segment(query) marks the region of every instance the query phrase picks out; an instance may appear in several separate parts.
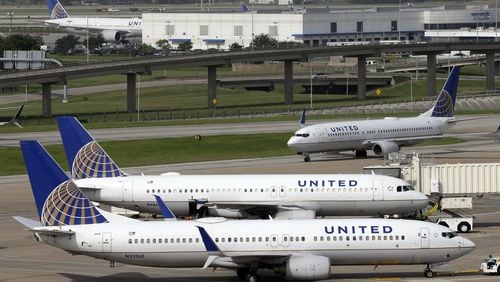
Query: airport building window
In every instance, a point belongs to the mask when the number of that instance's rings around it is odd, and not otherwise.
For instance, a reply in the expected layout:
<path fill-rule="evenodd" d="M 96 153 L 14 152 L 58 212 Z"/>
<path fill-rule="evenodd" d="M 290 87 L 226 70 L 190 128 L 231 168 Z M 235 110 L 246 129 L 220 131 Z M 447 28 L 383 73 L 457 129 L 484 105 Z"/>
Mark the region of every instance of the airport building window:
<path fill-rule="evenodd" d="M 363 32 L 363 23 L 362 21 L 358 21 L 357 24 L 357 32 Z"/>
<path fill-rule="evenodd" d="M 208 36 L 208 25 L 200 25 L 199 30 L 200 35 L 203 36 Z"/>
<path fill-rule="evenodd" d="M 239 26 L 234 26 L 234 36 L 243 36 L 243 26 L 241 25 L 237 25 Z"/>
<path fill-rule="evenodd" d="M 335 22 L 331 22 L 330 25 L 330 33 L 336 33 L 337 31 L 337 23 Z"/>
<path fill-rule="evenodd" d="M 174 35 L 175 33 L 175 26 L 173 25 L 166 25 L 166 35 Z"/>
<path fill-rule="evenodd" d="M 278 26 L 276 25 L 271 25 L 273 26 L 269 26 L 269 36 L 273 37 L 274 35 L 274 37 L 278 36 Z"/>

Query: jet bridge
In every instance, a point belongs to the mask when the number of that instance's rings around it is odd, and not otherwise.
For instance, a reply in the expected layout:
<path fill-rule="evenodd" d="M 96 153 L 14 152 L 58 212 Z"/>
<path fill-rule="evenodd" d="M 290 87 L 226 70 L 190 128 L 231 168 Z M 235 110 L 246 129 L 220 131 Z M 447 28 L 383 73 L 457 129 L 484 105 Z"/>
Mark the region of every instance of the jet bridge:
<path fill-rule="evenodd" d="M 398 177 L 407 181 L 412 184 L 415 189 L 428 195 L 438 194 L 447 197 L 492 193 L 500 193 L 500 163 L 469 163 L 447 164 L 434 164 L 425 159 L 422 159 L 418 153 L 411 154 L 391 153 L 386 157 L 385 164 L 381 166 L 371 166 L 363 168 L 365 173 L 376 173 Z"/>
<path fill-rule="evenodd" d="M 365 173 L 374 173 L 394 176 L 405 180 L 412 184 L 415 190 L 422 192 L 429 196 L 430 204 L 434 206 L 422 215 L 425 219 L 439 209 L 443 212 L 447 213 L 450 217 L 437 218 L 437 223 L 447 226 L 459 232 L 468 232 L 472 230 L 473 222 L 473 218 L 467 210 L 472 209 L 472 195 L 492 193 L 500 193 L 500 163 L 474 163 L 442 164 L 436 165 L 420 157 L 417 153 L 412 154 L 392 153 L 386 156 L 385 164 L 381 166 L 371 166 L 363 168 Z"/>

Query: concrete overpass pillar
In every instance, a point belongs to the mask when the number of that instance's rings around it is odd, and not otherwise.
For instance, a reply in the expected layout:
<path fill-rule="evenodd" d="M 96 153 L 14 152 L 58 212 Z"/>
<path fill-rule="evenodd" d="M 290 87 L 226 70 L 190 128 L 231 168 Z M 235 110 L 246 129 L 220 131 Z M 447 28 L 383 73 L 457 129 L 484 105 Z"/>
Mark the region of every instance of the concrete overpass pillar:
<path fill-rule="evenodd" d="M 436 94 L 436 53 L 428 53 L 427 56 L 427 95 L 430 96 L 435 96 Z"/>
<path fill-rule="evenodd" d="M 284 62 L 284 103 L 287 105 L 293 104 L 293 61 L 287 60 L 285 61 Z"/>
<path fill-rule="evenodd" d="M 490 52 L 486 52 L 486 90 L 495 90 L 495 52 L 493 51 L 488 51 Z"/>
<path fill-rule="evenodd" d="M 500 61 L 495 61 L 495 75 L 500 75 Z"/>
<path fill-rule="evenodd" d="M 50 117 L 51 115 L 51 84 L 49 83 L 42 83 L 42 115 L 45 117 Z"/>
<path fill-rule="evenodd" d="M 127 73 L 127 111 L 129 112 L 133 112 L 137 111 L 136 98 L 137 94 L 136 79 L 136 74 L 134 73 Z"/>
<path fill-rule="evenodd" d="M 364 56 L 359 56 L 358 58 L 357 56 L 358 62 L 357 62 L 358 82 L 357 88 L 358 96 L 358 100 L 365 100 L 366 98 L 366 57 Z"/>
<path fill-rule="evenodd" d="M 215 66 L 208 66 L 208 108 L 211 109 L 215 109 L 217 104 L 216 93 L 216 88 L 217 84 L 216 71 L 217 67 Z"/>

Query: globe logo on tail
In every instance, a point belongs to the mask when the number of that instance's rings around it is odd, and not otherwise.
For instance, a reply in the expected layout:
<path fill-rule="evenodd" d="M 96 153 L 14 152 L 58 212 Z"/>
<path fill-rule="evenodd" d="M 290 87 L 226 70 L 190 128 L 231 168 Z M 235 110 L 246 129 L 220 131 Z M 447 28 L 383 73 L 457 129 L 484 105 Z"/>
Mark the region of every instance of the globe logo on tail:
<path fill-rule="evenodd" d="M 447 91 L 443 89 L 440 94 L 435 104 L 434 109 L 432 113 L 432 117 L 453 117 L 454 108 L 453 101 L 452 97 L 451 96 Z"/>
<path fill-rule="evenodd" d="M 72 176 L 74 179 L 78 179 L 94 177 L 111 177 L 126 176 L 126 174 L 122 171 L 119 168 L 96 141 L 91 141 L 79 150 L 74 159 L 72 169 Z"/>
<path fill-rule="evenodd" d="M 103 223 L 107 222 L 106 218 L 97 210 L 86 196 L 81 192 L 73 181 L 68 180 L 57 186 L 48 196 L 43 206 L 41 216 L 41 223 L 46 226 L 77 225 Z"/>
<path fill-rule="evenodd" d="M 63 6 L 58 2 L 57 3 L 54 7 L 54 8 L 51 13 L 51 18 L 53 19 L 57 19 L 64 18 L 68 17 L 68 15 Z"/>

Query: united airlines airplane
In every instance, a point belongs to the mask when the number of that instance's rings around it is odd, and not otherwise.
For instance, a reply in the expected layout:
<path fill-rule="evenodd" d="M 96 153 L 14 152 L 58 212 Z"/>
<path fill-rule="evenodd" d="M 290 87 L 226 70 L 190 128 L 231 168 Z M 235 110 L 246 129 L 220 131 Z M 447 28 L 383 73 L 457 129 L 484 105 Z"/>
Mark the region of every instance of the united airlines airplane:
<path fill-rule="evenodd" d="M 105 18 L 93 17 L 94 18 L 83 17 L 71 18 L 62 5 L 58 0 L 48 0 L 48 6 L 51 19 L 44 21 L 46 25 L 67 29 L 76 33 L 84 33 L 88 31 L 93 34 L 101 34 L 106 41 L 120 42 L 126 39 L 137 38 L 142 36 L 142 19 L 138 18 Z"/>
<path fill-rule="evenodd" d="M 417 117 L 409 118 L 403 118 L 389 117 L 385 119 L 350 121 L 322 123 L 301 128 L 288 140 L 288 146 L 304 157 L 304 161 L 310 161 L 310 153 L 337 152 L 349 150 L 355 151 L 356 157 L 366 157 L 369 149 L 377 156 L 399 151 L 401 146 L 414 145 L 429 139 L 442 138 L 443 132 L 455 123 L 454 109 L 459 78 L 460 66 L 454 66 L 437 99 L 433 108 Z"/>
<path fill-rule="evenodd" d="M 331 265 L 378 265 L 389 264 L 396 265 L 419 264 L 426 265 L 424 273 L 426 277 L 433 277 L 432 265 L 445 263 L 471 252 L 475 247 L 474 243 L 443 226 L 428 222 L 397 219 L 329 219 L 277 221 L 271 220 L 227 220 L 219 218 L 207 218 L 189 221 L 140 221 L 112 214 L 95 207 L 40 145 L 37 141 L 21 141 L 21 147 L 34 196 L 40 222 L 22 217 L 13 217 L 34 233 L 36 240 L 62 249 L 72 254 L 81 254 L 96 258 L 136 265 L 159 267 L 217 267 L 235 270 L 239 277 L 253 282 L 259 280 L 258 269 L 270 269 L 288 279 L 315 280 L 328 278 L 331 273 Z"/>
<path fill-rule="evenodd" d="M 122 171 L 75 117 L 57 117 L 58 124 L 73 178 L 78 186 L 91 200 L 142 212 L 159 214 L 160 210 L 153 196 L 156 193 L 166 200 L 167 205 L 178 215 L 183 216 L 199 214 L 237 218 L 273 216 L 280 219 L 301 219 L 335 215 L 373 215 L 412 214 L 428 205 L 428 200 L 425 195 L 414 190 L 410 184 L 400 179 L 382 175 L 344 174 L 290 174 L 246 175 L 181 175 L 177 173 L 168 173 L 157 176 L 129 176 Z"/>

